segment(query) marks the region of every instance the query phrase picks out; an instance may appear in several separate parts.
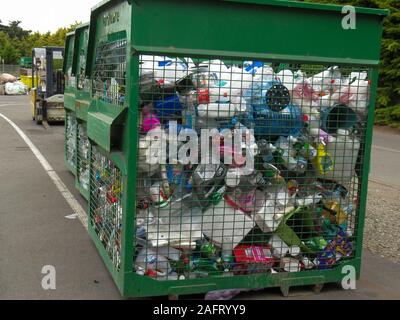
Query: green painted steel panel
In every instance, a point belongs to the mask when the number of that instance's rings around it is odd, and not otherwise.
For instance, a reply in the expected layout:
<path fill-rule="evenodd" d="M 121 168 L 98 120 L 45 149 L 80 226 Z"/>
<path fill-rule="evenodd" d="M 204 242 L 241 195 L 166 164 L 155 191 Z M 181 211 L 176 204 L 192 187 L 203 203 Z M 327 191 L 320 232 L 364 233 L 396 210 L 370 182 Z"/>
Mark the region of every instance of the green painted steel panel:
<path fill-rule="evenodd" d="M 114 119 L 102 113 L 98 112 L 90 112 L 88 115 L 88 133 L 89 137 L 95 141 L 104 149 L 109 152 L 111 152 L 111 127 L 113 123 Z"/>
<path fill-rule="evenodd" d="M 90 106 L 90 98 L 86 99 L 79 99 L 77 96 L 77 99 L 75 101 L 75 111 L 78 118 L 79 119 L 86 122 L 87 120 L 87 116 Z M 80 96 L 79 91 L 77 95 Z"/>
<path fill-rule="evenodd" d="M 99 19 L 95 19 L 92 15 L 89 36 L 89 45 L 87 61 L 87 73 L 92 75 L 91 81 L 92 95 L 88 118 L 88 133 L 90 138 L 106 150 L 111 151 L 111 145 L 113 138 L 114 140 L 112 123 L 121 122 L 127 103 L 125 102 L 120 105 L 110 104 L 109 101 L 102 101 L 101 96 L 102 92 L 96 86 L 94 82 L 93 75 L 96 65 L 96 59 L 104 46 L 108 43 L 118 43 L 124 41 L 127 52 L 129 49 L 129 41 L 131 33 L 128 27 L 130 25 L 131 17 L 131 8 L 128 3 L 122 2 L 118 5 L 110 3 Z M 91 115 L 92 111 L 96 113 L 100 110 L 105 116 Z M 118 23 L 114 23 L 113 19 L 118 20 Z M 129 60 L 125 64 L 129 67 Z M 127 101 L 129 94 L 129 90 L 127 93 Z"/>
<path fill-rule="evenodd" d="M 75 86 L 75 75 L 73 71 L 74 46 L 75 40 L 75 32 L 68 34 L 66 38 L 65 47 L 65 57 L 64 61 L 63 70 L 65 77 L 65 87 L 64 94 L 65 96 L 64 105 L 66 109 L 73 111 L 75 110 L 75 97 L 76 93 Z"/>
<path fill-rule="evenodd" d="M 313 6 L 316 10 L 306 10 L 299 6 L 284 6 L 285 1 L 280 1 L 271 6 L 269 0 L 262 4 L 220 1 L 185 1 L 139 0 L 132 2 L 132 11 L 135 28 L 133 28 L 132 47 L 139 51 L 158 52 L 168 54 L 182 54 L 183 52 L 195 54 L 232 57 L 233 56 L 259 59 L 282 60 L 313 61 L 344 63 L 368 64 L 377 65 L 380 57 L 380 47 L 381 27 L 383 16 L 379 9 L 373 14 L 357 13 L 357 28 L 353 30 L 343 30 L 342 25 L 343 15 L 337 10 L 320 10 L 325 6 Z M 152 23 L 148 23 L 150 16 Z"/>
<path fill-rule="evenodd" d="M 75 102 L 76 98 L 76 96 L 74 92 L 67 92 L 69 91 L 73 91 L 73 89 L 68 90 L 66 89 L 65 88 L 64 97 L 64 105 L 65 109 L 69 110 L 74 112 L 76 108 Z"/>

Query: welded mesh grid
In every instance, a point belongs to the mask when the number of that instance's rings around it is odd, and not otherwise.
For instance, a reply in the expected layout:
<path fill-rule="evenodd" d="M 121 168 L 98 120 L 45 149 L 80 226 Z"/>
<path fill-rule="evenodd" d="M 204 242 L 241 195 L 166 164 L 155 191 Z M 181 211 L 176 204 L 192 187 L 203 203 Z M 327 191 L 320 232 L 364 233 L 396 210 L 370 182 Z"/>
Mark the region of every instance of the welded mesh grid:
<path fill-rule="evenodd" d="M 73 63 L 74 47 L 74 37 L 70 37 L 68 40 L 68 51 L 66 55 L 66 75 L 65 73 L 66 81 L 66 86 L 69 87 L 74 87 L 76 83 L 76 79 L 74 74 L 73 76 L 72 67 Z"/>
<path fill-rule="evenodd" d="M 107 41 L 101 41 L 97 46 L 93 76 L 92 91 L 94 97 L 109 103 L 116 105 L 123 106 L 125 99 L 126 60 L 127 48 L 127 43 L 126 39 L 119 39 L 121 40 Z"/>
<path fill-rule="evenodd" d="M 87 135 L 87 124 L 78 122 L 77 129 L 77 174 L 78 182 L 85 191 L 89 191 L 90 173 L 90 141 Z"/>
<path fill-rule="evenodd" d="M 264 64 L 260 62 L 210 61 L 150 56 L 140 56 L 140 119 L 137 166 L 136 254 L 133 267 L 138 274 L 160 280 L 171 280 L 215 276 L 229 276 L 256 273 L 275 273 L 332 268 L 355 255 L 357 221 L 365 136 L 370 84 L 369 69 L 314 65 Z M 238 144 L 229 144 L 231 134 L 240 129 L 253 130 L 248 138 L 240 134 Z M 198 162 L 190 157 L 198 154 Z"/>
<path fill-rule="evenodd" d="M 67 163 L 73 168 L 76 168 L 77 144 L 76 140 L 77 138 L 77 120 L 74 114 L 70 112 L 66 112 L 65 131 L 65 150 Z"/>
<path fill-rule="evenodd" d="M 88 91 L 89 84 L 90 82 L 88 78 L 87 76 L 86 78 L 86 72 L 87 54 L 89 35 L 89 30 L 84 30 L 81 35 L 79 53 L 78 61 L 77 78 L 77 88 L 80 90 Z"/>
<path fill-rule="evenodd" d="M 121 172 L 112 161 L 108 159 L 100 152 L 96 146 L 92 146 L 91 153 L 90 202 L 90 222 L 108 254 L 116 270 L 119 270 L 121 266 L 121 243 L 122 221 L 122 200 L 123 188 Z"/>

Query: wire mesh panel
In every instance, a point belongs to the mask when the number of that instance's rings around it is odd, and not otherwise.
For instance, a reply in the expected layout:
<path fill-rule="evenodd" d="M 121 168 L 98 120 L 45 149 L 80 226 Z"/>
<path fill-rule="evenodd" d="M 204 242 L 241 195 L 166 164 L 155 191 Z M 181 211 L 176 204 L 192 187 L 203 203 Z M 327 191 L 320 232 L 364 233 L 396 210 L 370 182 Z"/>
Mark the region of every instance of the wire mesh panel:
<path fill-rule="evenodd" d="M 71 36 L 67 38 L 67 47 L 68 49 L 66 55 L 65 70 L 66 88 L 70 87 L 72 88 L 76 86 L 76 78 L 74 74 L 73 73 L 72 67 L 73 63 L 74 47 L 74 36 Z"/>
<path fill-rule="evenodd" d="M 87 49 L 89 33 L 89 29 L 85 29 L 82 33 L 80 38 L 79 51 L 78 61 L 77 74 L 77 86 L 78 90 L 81 90 L 88 91 L 89 86 L 90 82 L 85 73 L 87 60 Z"/>
<path fill-rule="evenodd" d="M 370 86 L 369 69 L 316 65 L 273 65 L 252 61 L 197 60 L 156 56 L 140 56 L 140 120 L 137 162 L 136 250 L 133 268 L 138 274 L 158 280 L 170 280 L 242 275 L 257 273 L 275 273 L 330 269 L 355 256 L 359 207 L 358 199 L 360 190 Z"/>
<path fill-rule="evenodd" d="M 76 164 L 77 142 L 76 143 L 77 135 L 77 122 L 75 114 L 71 112 L 67 112 L 66 114 L 65 129 L 65 152 L 67 164 L 73 168 L 76 168 Z"/>
<path fill-rule="evenodd" d="M 116 167 L 114 163 L 103 155 L 96 146 L 92 146 L 91 153 L 90 208 L 90 222 L 108 254 L 116 270 L 120 270 L 121 258 L 121 243 L 122 213 L 123 209 L 122 204 L 122 196 L 123 192 L 121 171 Z"/>
<path fill-rule="evenodd" d="M 78 123 L 77 126 L 77 177 L 79 185 L 86 191 L 89 191 L 90 173 L 90 142 L 87 135 L 87 127 L 85 123 Z"/>
<path fill-rule="evenodd" d="M 102 41 L 98 44 L 96 54 L 93 78 L 93 96 L 111 104 L 122 106 L 125 99 L 126 55 L 126 49 L 127 43 L 126 39 L 118 39 L 120 40 Z"/>

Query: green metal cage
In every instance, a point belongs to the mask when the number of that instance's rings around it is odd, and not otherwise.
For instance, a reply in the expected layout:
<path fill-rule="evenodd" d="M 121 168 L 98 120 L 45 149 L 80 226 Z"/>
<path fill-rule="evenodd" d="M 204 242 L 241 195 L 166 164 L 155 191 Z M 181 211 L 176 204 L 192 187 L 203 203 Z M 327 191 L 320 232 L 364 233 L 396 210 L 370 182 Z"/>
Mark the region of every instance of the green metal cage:
<path fill-rule="evenodd" d="M 92 10 L 86 71 L 91 81 L 91 99 L 87 119 L 87 134 L 91 143 L 90 169 L 89 232 L 122 295 L 128 297 L 140 297 L 204 293 L 217 290 L 280 287 L 286 296 L 291 286 L 324 284 L 343 280 L 343 267 L 353 267 L 360 276 L 363 233 L 383 18 L 389 13 L 385 10 L 356 8 L 357 28 L 348 30 L 342 26 L 342 7 L 273 0 L 169 1 L 155 0 L 119 1 L 104 1 Z"/>
<path fill-rule="evenodd" d="M 76 170 L 77 148 L 77 120 L 74 112 L 66 111 L 65 130 L 65 160 L 66 166 L 72 174 L 76 175 Z"/>
<path fill-rule="evenodd" d="M 64 155 L 64 161 L 67 168 L 72 174 L 76 175 L 76 128 L 75 105 L 75 95 L 76 79 L 73 70 L 74 45 L 75 41 L 75 32 L 67 33 L 65 48 L 65 56 L 63 70 L 65 76 L 64 107 L 66 112 L 65 123 L 65 132 Z"/>
<path fill-rule="evenodd" d="M 91 83 L 89 78 L 86 74 L 86 70 L 89 38 L 89 23 L 85 23 L 77 27 L 75 31 L 75 41 L 74 68 L 76 75 L 76 92 L 75 109 L 77 120 L 77 164 L 76 187 L 85 199 L 89 201 L 89 191 L 90 175 L 89 171 L 90 161 L 90 142 L 87 135 L 87 115 L 91 100 Z"/>

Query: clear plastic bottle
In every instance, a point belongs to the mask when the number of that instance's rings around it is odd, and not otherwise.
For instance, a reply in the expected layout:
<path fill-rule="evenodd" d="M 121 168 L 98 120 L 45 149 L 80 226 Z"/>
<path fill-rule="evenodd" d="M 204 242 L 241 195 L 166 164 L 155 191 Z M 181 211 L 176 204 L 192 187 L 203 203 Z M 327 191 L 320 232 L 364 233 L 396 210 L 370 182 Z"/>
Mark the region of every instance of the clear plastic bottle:
<path fill-rule="evenodd" d="M 175 280 L 178 278 L 176 273 L 174 273 L 168 259 L 163 255 L 159 253 L 148 248 L 143 248 L 139 253 L 137 257 L 135 262 L 135 266 L 138 271 L 143 270 L 145 274 L 146 274 L 158 280 Z"/>

